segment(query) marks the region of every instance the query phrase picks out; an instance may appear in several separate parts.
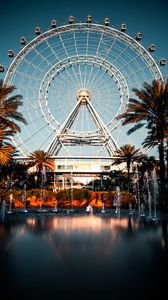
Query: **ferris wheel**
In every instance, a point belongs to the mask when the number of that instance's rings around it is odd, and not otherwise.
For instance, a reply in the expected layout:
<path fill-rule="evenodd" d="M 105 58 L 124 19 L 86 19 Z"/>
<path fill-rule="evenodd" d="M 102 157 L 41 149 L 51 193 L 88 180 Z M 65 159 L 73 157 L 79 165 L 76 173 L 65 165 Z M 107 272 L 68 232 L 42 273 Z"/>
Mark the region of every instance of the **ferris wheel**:
<path fill-rule="evenodd" d="M 120 30 L 109 26 L 109 19 L 105 17 L 104 24 L 92 24 L 92 17 L 88 16 L 85 23 L 76 23 L 73 16 L 69 16 L 68 25 L 58 26 L 56 21 L 52 20 L 51 29 L 41 34 L 40 27 L 35 28 L 35 38 L 28 43 L 25 37 L 21 37 L 20 42 L 22 48 L 17 54 L 12 50 L 8 50 L 8 56 L 13 58 L 5 76 L 4 83 L 8 85 L 14 85 L 17 89 L 17 93 L 23 95 L 23 105 L 20 109 L 28 124 L 21 128 L 21 132 L 13 137 L 13 142 L 19 151 L 21 156 L 26 157 L 33 151 L 41 149 L 47 151 L 54 157 L 74 158 L 79 157 L 97 158 L 113 156 L 115 149 L 126 143 L 134 144 L 141 148 L 142 137 L 135 135 L 128 137 L 126 133 L 128 129 L 123 127 L 116 117 L 125 110 L 130 97 L 133 97 L 132 88 L 141 88 L 145 81 L 150 82 L 154 79 L 163 79 L 160 67 L 166 65 L 166 59 L 161 59 L 159 63 L 155 61 L 152 55 L 156 47 L 152 44 L 146 50 L 141 43 L 142 35 L 139 31 L 134 39 L 127 34 L 127 24 L 122 24 Z M 0 72 L 4 71 L 4 67 L 0 64 Z"/>

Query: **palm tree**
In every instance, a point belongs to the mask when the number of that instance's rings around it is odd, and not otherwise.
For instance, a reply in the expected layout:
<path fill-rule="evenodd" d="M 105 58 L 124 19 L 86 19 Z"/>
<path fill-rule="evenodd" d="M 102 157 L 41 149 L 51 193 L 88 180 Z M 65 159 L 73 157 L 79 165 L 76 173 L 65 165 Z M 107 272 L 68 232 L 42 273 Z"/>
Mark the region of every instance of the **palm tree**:
<path fill-rule="evenodd" d="M 12 156 L 15 149 L 13 146 L 6 142 L 7 138 L 8 139 L 7 137 L 9 133 L 2 129 L 1 124 L 0 126 L 0 165 L 6 165 L 8 163 Z"/>
<path fill-rule="evenodd" d="M 14 86 L 10 86 L 4 85 L 2 80 L 0 80 L 0 121 L 1 127 L 14 133 L 20 132 L 20 130 L 21 130 L 19 126 L 16 122 L 21 122 L 25 124 L 26 124 L 26 121 L 21 112 L 18 111 L 19 106 L 20 106 L 24 103 L 21 101 L 22 97 L 21 95 L 16 95 L 9 97 L 9 95 L 13 92 L 15 88 Z"/>
<path fill-rule="evenodd" d="M 143 155 L 139 150 L 140 149 L 136 149 L 135 146 L 132 146 L 128 144 L 126 144 L 122 146 L 121 145 L 120 149 L 115 150 L 114 159 L 114 163 L 113 161 L 112 165 L 118 165 L 125 162 L 127 167 L 128 177 L 128 191 L 130 188 L 130 168 L 132 163 L 133 165 L 133 162 L 139 161 L 140 157 L 144 156 Z"/>
<path fill-rule="evenodd" d="M 50 154 L 49 154 L 43 150 L 36 150 L 29 156 L 30 164 L 28 165 L 32 166 L 36 166 L 36 167 L 38 171 L 38 186 L 39 188 L 41 184 L 42 186 L 42 173 L 44 168 L 48 168 L 52 170 L 54 170 L 54 163 L 52 159 L 50 158 Z"/>
<path fill-rule="evenodd" d="M 0 165 L 3 165 L 8 163 L 12 156 L 15 149 L 8 141 L 9 141 L 11 136 L 12 136 L 19 131 L 20 131 L 20 127 L 19 126 L 16 122 L 21 122 L 25 124 L 26 124 L 26 120 L 25 120 L 20 112 L 18 112 L 18 108 L 22 105 L 22 96 L 18 95 L 13 96 L 9 97 L 10 94 L 14 91 L 15 87 L 13 86 L 8 86 L 4 84 L 2 80 L 0 80 Z"/>
<path fill-rule="evenodd" d="M 141 157 L 138 162 L 138 169 L 140 172 L 143 178 L 144 173 L 147 171 L 151 172 L 155 168 L 158 174 L 159 166 L 158 162 L 155 157 L 156 156 L 152 156 L 148 157 L 147 155 L 145 155 Z"/>
<path fill-rule="evenodd" d="M 148 136 L 144 142 L 144 146 L 148 146 L 153 147 L 157 144 L 158 145 L 160 165 L 160 173 L 161 189 L 165 188 L 164 187 L 165 174 L 164 153 L 164 142 L 166 131 L 166 122 L 168 115 L 168 82 L 166 83 L 160 80 L 153 80 L 152 84 L 145 82 L 144 85 L 144 89 L 139 90 L 135 88 L 133 90 L 137 98 L 133 98 L 129 99 L 129 103 L 125 112 L 117 117 L 117 119 L 122 119 L 122 125 L 134 124 L 132 128 L 127 131 L 128 135 L 134 132 L 140 128 L 145 127 L 148 131 Z"/>

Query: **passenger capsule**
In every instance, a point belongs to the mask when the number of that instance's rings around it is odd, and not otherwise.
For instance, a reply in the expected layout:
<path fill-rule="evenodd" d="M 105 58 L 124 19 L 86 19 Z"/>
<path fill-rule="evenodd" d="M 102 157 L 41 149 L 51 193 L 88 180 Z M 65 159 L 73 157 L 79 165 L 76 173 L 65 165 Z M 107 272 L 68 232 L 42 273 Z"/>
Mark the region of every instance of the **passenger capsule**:
<path fill-rule="evenodd" d="M 138 32 L 136 35 L 136 40 L 138 41 L 142 39 L 142 33 Z"/>
<path fill-rule="evenodd" d="M 4 72 L 4 70 L 5 70 L 3 65 L 0 65 L 0 72 Z"/>
<path fill-rule="evenodd" d="M 104 21 L 104 25 L 107 26 L 108 26 L 110 22 L 109 18 L 105 18 Z"/>
<path fill-rule="evenodd" d="M 14 51 L 12 50 L 8 50 L 8 56 L 10 57 L 14 57 Z"/>
<path fill-rule="evenodd" d="M 87 23 L 91 23 L 92 19 L 92 18 L 89 14 L 87 17 Z"/>
<path fill-rule="evenodd" d="M 166 59 L 162 58 L 160 61 L 160 66 L 165 66 L 167 62 Z"/>
<path fill-rule="evenodd" d="M 35 31 L 36 35 L 40 35 L 41 32 L 39 27 L 37 26 L 35 29 Z"/>
<path fill-rule="evenodd" d="M 53 19 L 51 22 L 51 26 L 52 28 L 56 28 L 57 23 L 56 20 Z"/>
<path fill-rule="evenodd" d="M 156 50 L 156 46 L 153 44 L 151 45 L 150 45 L 148 49 L 150 53 L 151 52 L 154 52 Z"/>
<path fill-rule="evenodd" d="M 20 44 L 22 45 L 26 45 L 27 43 L 27 41 L 25 37 L 21 37 L 20 40 Z"/>
<path fill-rule="evenodd" d="M 69 24 L 73 24 L 74 22 L 74 17 L 73 16 L 69 16 L 68 21 L 69 19 Z"/>
<path fill-rule="evenodd" d="M 121 24 L 121 28 L 120 29 L 122 32 L 126 31 L 127 27 L 127 25 L 125 24 Z"/>

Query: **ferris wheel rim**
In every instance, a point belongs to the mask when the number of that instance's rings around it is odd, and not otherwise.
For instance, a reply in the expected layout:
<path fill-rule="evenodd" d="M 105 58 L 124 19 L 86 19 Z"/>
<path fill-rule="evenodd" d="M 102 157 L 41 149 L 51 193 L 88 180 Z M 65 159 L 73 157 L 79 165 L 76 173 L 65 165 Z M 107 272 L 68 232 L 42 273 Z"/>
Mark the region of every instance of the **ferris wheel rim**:
<path fill-rule="evenodd" d="M 74 23 L 73 25 L 69 24 L 58 26 L 60 27 L 52 28 L 48 30 L 36 37 L 24 46 L 16 55 L 14 59 L 10 65 L 10 67 L 7 71 L 4 81 L 7 85 L 8 84 L 9 76 L 9 70 L 11 74 L 14 71 L 10 70 L 14 65 L 21 60 L 21 58 L 32 50 L 31 45 L 35 45 L 36 46 L 45 39 L 44 38 L 44 37 L 49 38 L 56 35 L 56 34 L 63 33 L 67 30 L 64 29 L 67 28 L 71 31 L 74 31 L 77 27 L 79 31 L 80 30 L 84 30 L 87 28 L 88 30 L 92 28 L 95 30 L 99 28 L 103 29 L 105 33 L 117 34 L 117 37 L 121 37 L 121 41 L 122 40 L 126 41 L 126 43 L 130 41 L 132 45 L 136 45 L 136 49 L 135 47 L 134 50 L 138 50 L 138 48 L 140 48 L 146 56 L 147 60 L 144 61 L 151 61 L 151 63 L 150 67 L 153 71 L 154 66 L 156 69 L 156 74 L 158 74 L 157 78 L 163 80 L 163 76 L 156 62 L 146 48 L 142 45 L 136 40 L 129 35 L 124 32 L 120 31 L 117 29 L 110 26 L 106 26 L 101 24 L 97 24 L 91 23 L 92 24 L 84 23 Z M 29 50 L 26 52 L 27 48 Z"/>

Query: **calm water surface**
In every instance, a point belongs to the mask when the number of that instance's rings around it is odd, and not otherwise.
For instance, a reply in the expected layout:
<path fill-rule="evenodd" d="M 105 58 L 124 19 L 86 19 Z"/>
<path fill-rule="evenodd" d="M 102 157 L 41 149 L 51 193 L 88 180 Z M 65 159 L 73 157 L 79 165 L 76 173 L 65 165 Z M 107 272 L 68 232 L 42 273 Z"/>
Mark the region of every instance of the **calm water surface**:
<path fill-rule="evenodd" d="M 154 221 L 132 217 L 123 217 L 119 218 L 111 217 L 106 217 L 94 216 L 58 216 L 47 218 L 44 216 L 40 217 L 26 217 L 21 221 L 0 224 L 0 258 L 1 290 L 5 292 L 6 300 L 11 295 L 19 299 L 79 299 L 82 295 L 86 296 L 90 299 L 122 299 L 127 297 L 137 299 L 143 299 L 147 296 L 163 295 L 167 293 L 168 273 L 168 235 L 167 237 L 168 224 L 166 219 L 162 220 Z"/>

